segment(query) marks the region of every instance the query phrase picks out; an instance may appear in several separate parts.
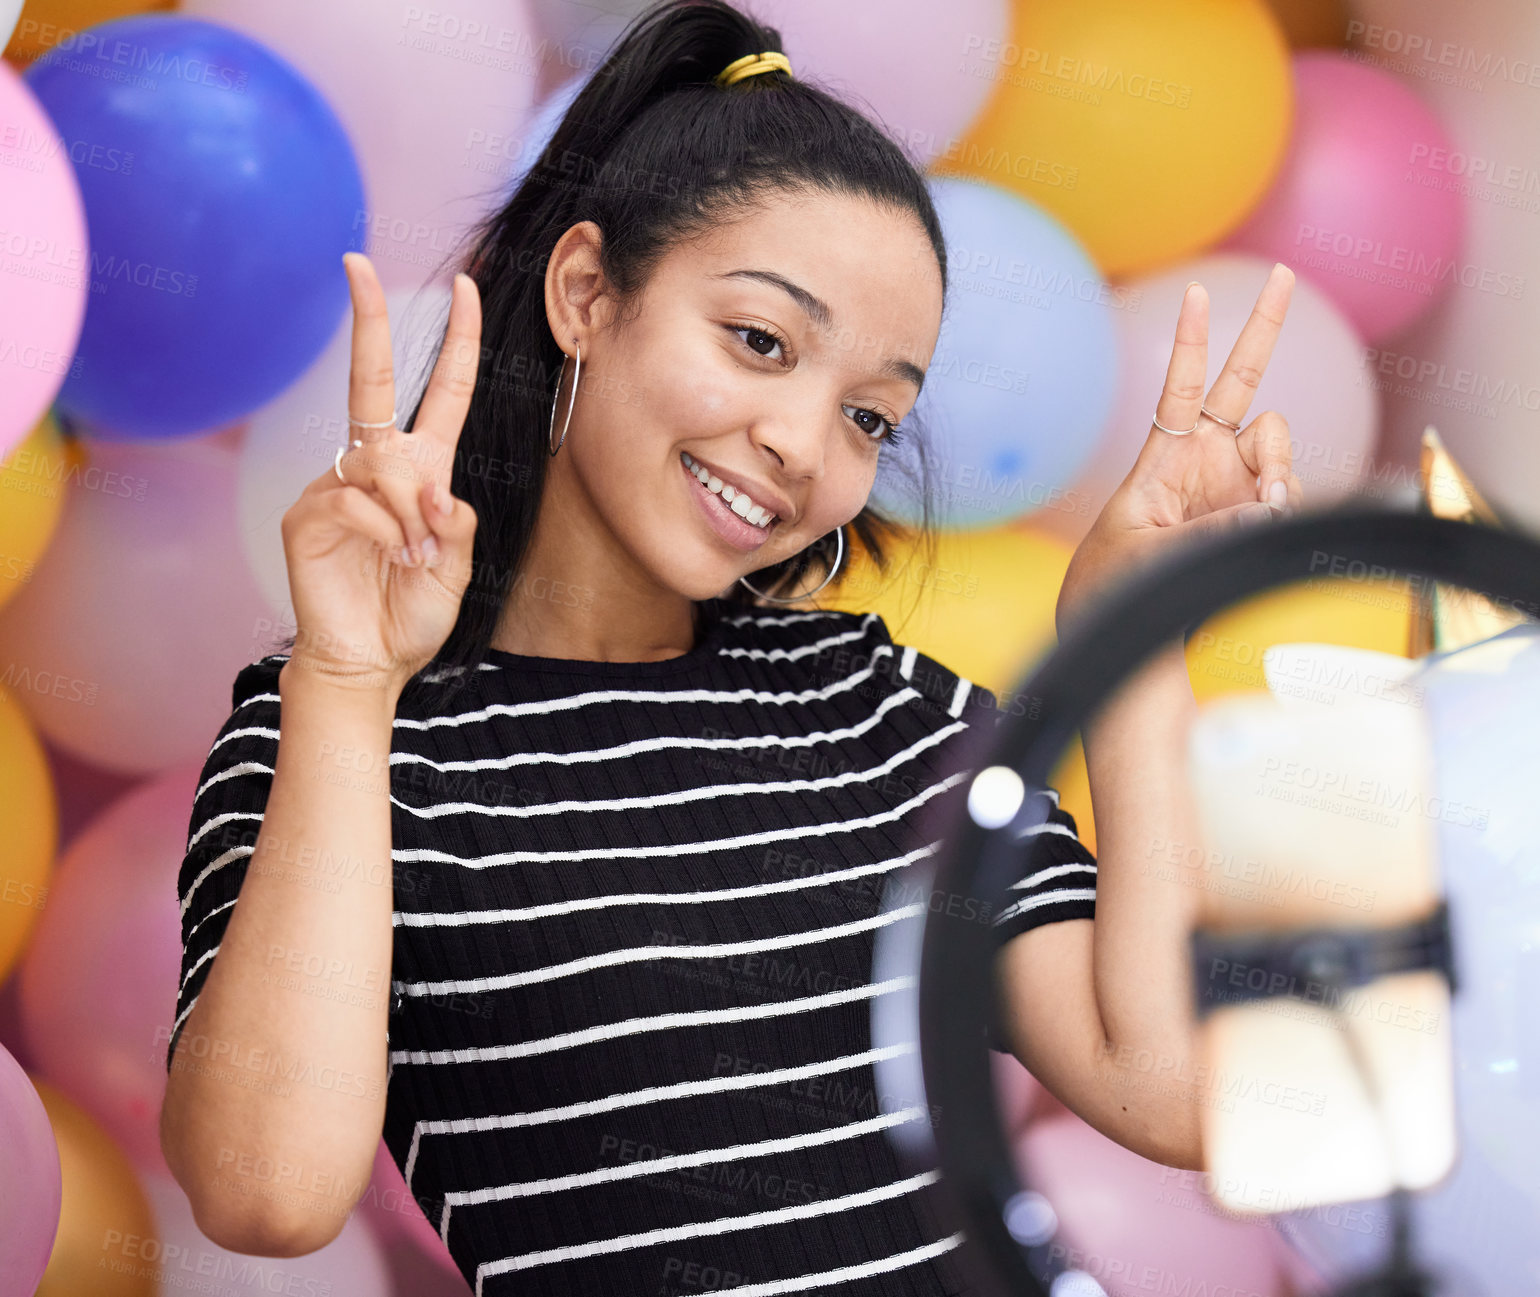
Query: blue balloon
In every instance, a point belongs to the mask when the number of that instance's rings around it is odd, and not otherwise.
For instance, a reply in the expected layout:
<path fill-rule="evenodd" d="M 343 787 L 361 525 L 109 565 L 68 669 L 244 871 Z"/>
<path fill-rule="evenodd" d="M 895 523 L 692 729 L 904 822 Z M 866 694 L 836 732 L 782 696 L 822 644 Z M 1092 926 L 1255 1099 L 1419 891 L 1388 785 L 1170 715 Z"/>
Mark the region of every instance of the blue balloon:
<path fill-rule="evenodd" d="M 349 305 L 342 253 L 363 250 L 367 205 L 357 160 L 344 128 L 325 99 L 292 65 L 255 40 L 216 23 L 157 12 L 101 23 L 32 63 L 24 77 L 52 118 L 73 159 L 88 222 L 90 294 L 75 363 L 56 400 L 60 408 L 106 439 L 170 438 L 202 433 L 245 416 L 285 388 L 313 362 L 337 329 Z"/>
<path fill-rule="evenodd" d="M 1001 188 L 961 178 L 932 177 L 929 182 L 945 236 L 948 256 L 948 291 L 939 338 L 922 393 L 908 418 L 925 438 L 941 525 L 954 529 L 996 526 L 1041 508 L 1064 507 L 1065 490 L 1089 460 L 1114 404 L 1120 358 L 1111 310 L 1116 297 L 1076 238 L 1040 208 Z M 919 522 L 913 441 L 883 452 L 871 503 L 912 526 Z"/>

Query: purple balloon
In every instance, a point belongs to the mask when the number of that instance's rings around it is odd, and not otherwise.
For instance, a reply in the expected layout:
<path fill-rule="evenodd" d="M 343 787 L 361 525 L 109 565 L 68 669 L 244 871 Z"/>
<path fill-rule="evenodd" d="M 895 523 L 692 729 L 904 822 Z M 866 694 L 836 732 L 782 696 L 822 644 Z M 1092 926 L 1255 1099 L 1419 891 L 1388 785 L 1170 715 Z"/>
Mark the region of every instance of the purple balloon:
<path fill-rule="evenodd" d="M 62 1201 L 62 1179 L 57 1144 L 44 1106 L 28 1076 L 4 1046 L 0 1044 L 0 1297 L 31 1297 L 49 1261 L 58 1230 Z"/>

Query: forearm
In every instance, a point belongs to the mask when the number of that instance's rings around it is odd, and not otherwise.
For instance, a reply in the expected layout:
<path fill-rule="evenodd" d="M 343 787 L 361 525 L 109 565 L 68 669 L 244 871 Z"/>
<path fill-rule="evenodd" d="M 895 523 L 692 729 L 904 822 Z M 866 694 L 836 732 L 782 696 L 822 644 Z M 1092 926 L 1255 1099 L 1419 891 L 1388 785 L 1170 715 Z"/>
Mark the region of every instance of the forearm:
<path fill-rule="evenodd" d="M 1187 773 L 1186 741 L 1196 710 L 1180 640 L 1164 646 L 1081 728 L 1097 831 L 1098 880 L 1092 958 L 1094 999 L 1105 1049 L 1100 1073 L 1121 1099 L 1136 1126 L 1159 1125 L 1159 1140 L 1192 1153 L 1182 1161 L 1198 1165 L 1199 1084 L 1187 946 L 1201 898 L 1195 815 Z"/>
<path fill-rule="evenodd" d="M 368 1180 L 383 1118 L 387 1059 L 384 1045 L 390 990 L 393 901 L 388 763 L 395 698 L 390 692 L 341 687 L 289 663 L 280 672 L 281 724 L 274 774 L 263 819 L 227 928 L 177 1045 L 167 1089 L 164 1147 L 203 1221 L 274 1248 L 334 1232 Z"/>

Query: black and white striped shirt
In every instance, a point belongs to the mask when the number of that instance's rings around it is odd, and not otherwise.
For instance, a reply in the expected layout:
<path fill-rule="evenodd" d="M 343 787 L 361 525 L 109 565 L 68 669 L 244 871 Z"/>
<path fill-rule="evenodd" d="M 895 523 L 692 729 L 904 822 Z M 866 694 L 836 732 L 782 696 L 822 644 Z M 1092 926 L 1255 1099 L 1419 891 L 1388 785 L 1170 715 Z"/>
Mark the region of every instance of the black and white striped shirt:
<path fill-rule="evenodd" d="M 891 636 L 877 613 L 745 611 L 708 599 L 702 640 L 684 656 L 645 664 L 568 661 L 490 652 L 447 714 L 415 714 L 404 698 L 394 720 L 390 775 L 395 904 L 385 1142 L 478 1297 L 580 1293 L 649 1297 L 733 1288 L 739 1297 L 831 1289 L 857 1296 L 960 1293 L 967 1287 L 926 1188 L 938 1173 L 906 1171 L 894 1150 L 893 1128 L 928 1114 L 884 1101 L 874 1067 L 915 1042 L 872 1044 L 873 1002 L 913 986 L 913 976 L 874 976 L 875 934 L 925 903 L 891 904 L 894 881 L 938 850 L 933 826 L 961 807 L 973 760 L 1001 717 L 996 697 Z M 217 951 L 258 832 L 277 753 L 281 654 L 243 667 L 196 793 L 179 881 L 185 958 L 167 1061 Z M 1015 900 L 992 917 L 999 940 L 1045 922 L 1094 916 L 1095 861 L 1050 789 L 1048 819 L 1030 842 Z"/>

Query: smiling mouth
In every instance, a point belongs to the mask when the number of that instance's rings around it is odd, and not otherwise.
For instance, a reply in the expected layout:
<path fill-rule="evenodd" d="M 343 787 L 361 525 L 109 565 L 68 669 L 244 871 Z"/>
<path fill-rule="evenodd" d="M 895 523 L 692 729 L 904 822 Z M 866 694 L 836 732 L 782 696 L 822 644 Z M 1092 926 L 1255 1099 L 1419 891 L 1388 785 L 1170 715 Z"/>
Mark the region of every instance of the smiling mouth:
<path fill-rule="evenodd" d="M 752 497 L 717 478 L 685 452 L 681 452 L 681 458 L 686 467 L 709 491 L 720 496 L 729 509 L 745 522 L 766 531 L 779 520 L 779 516 L 753 501 Z"/>

